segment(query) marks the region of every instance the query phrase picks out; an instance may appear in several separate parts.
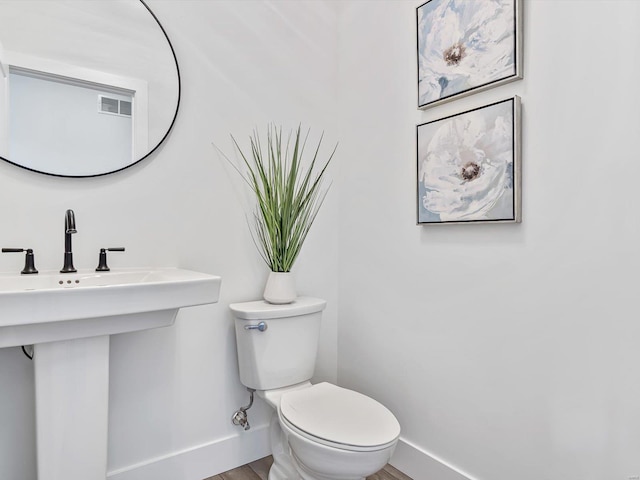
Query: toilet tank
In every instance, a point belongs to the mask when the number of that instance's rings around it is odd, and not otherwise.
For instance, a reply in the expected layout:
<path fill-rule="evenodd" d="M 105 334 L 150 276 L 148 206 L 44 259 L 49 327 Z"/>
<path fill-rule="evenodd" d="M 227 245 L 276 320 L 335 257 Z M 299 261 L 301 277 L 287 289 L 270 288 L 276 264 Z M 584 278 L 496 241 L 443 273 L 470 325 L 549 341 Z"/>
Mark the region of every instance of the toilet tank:
<path fill-rule="evenodd" d="M 269 390 L 289 386 L 312 379 L 315 367 L 322 311 L 326 305 L 326 300 L 307 297 L 298 297 L 293 303 L 282 305 L 270 304 L 264 301 L 258 301 L 231 304 L 230 308 L 234 315 L 240 378 L 243 385 L 258 390 Z M 257 328 L 246 328 L 258 326 L 263 321 L 267 329 L 263 331 Z"/>

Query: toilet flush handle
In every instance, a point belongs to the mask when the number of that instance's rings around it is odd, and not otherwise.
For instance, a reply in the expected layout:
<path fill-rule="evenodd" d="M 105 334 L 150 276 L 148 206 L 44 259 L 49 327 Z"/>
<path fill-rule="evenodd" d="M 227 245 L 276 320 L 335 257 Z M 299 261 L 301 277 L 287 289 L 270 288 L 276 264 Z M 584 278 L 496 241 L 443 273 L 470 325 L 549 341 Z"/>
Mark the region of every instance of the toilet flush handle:
<path fill-rule="evenodd" d="M 263 320 L 256 325 L 246 325 L 243 327 L 247 330 L 258 330 L 261 332 L 263 332 L 267 330 L 268 326 Z"/>

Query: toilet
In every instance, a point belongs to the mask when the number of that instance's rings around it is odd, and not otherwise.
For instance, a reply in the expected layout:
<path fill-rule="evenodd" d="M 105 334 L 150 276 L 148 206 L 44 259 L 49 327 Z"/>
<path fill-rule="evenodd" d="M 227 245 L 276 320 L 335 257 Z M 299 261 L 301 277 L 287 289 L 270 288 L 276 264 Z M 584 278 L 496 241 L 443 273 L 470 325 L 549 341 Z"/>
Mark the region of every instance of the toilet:
<path fill-rule="evenodd" d="M 370 397 L 326 382 L 315 384 L 310 382 L 314 372 L 322 312 L 327 304 L 325 300 L 299 296 L 292 304 L 279 305 L 258 301 L 231 304 L 230 308 L 234 314 L 240 377 L 242 384 L 253 390 L 274 409 L 270 427 L 270 440 L 274 462 L 269 473 L 269 480 L 361 480 L 383 468 L 393 453 L 399 438 L 400 426 L 394 415 L 384 406 Z"/>

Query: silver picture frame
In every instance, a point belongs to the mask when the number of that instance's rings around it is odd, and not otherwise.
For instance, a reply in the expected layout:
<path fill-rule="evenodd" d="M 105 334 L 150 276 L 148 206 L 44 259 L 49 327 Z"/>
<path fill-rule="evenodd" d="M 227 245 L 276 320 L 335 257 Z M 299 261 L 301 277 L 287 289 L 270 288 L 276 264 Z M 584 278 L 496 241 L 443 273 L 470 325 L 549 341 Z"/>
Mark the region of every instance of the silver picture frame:
<path fill-rule="evenodd" d="M 522 219 L 521 128 L 521 102 L 519 96 L 510 98 L 456 114 L 417 125 L 416 130 L 416 213 L 417 225 L 471 224 L 484 223 L 520 223 Z"/>
<path fill-rule="evenodd" d="M 505 5 L 503 1 L 496 7 L 497 2 L 493 0 L 428 0 L 416 9 L 417 43 L 417 107 L 422 110 L 523 78 L 523 0 L 511 0 Z M 488 12 L 483 15 L 483 7 Z M 499 16 L 494 13 L 499 8 Z"/>

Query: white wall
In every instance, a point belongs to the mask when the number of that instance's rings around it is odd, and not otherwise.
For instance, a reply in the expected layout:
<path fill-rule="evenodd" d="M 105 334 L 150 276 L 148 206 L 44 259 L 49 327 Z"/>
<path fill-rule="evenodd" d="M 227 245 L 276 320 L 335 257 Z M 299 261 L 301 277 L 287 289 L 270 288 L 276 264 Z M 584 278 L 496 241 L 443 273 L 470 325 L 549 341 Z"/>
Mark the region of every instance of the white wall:
<path fill-rule="evenodd" d="M 7 85 L 8 83 L 9 69 L 6 63 L 4 48 L 2 42 L 0 42 L 0 156 L 4 155 L 7 151 L 8 145 L 8 112 L 6 106 L 8 102 L 8 90 Z"/>
<path fill-rule="evenodd" d="M 75 209 L 78 233 L 73 236 L 76 268 L 96 268 L 99 247 L 126 246 L 127 252 L 110 256 L 110 268 L 151 265 L 178 266 L 223 276 L 221 299 L 218 304 L 182 310 L 174 327 L 112 337 L 111 354 L 109 468 L 112 479 L 200 480 L 268 452 L 265 433 L 270 411 L 260 400 L 250 412 L 252 430 L 246 433 L 231 425 L 230 415 L 249 398 L 238 379 L 234 337 L 228 303 L 259 298 L 268 271 L 256 252 L 246 226 L 237 180 L 211 147 L 212 140 L 231 154 L 230 132 L 242 139 L 271 121 L 293 127 L 301 122 L 318 134 L 325 129 L 328 147 L 338 139 L 336 121 L 337 39 L 334 7 L 321 3 L 150 0 L 150 6 L 160 18 L 175 46 L 184 84 L 181 111 L 172 134 L 157 154 L 132 168 L 111 176 L 83 179 L 64 179 L 35 174 L 0 161 L 0 194 L 1 246 L 34 248 L 38 270 L 57 270 L 62 266 L 64 210 Z M 35 480 L 32 365 L 17 348 L 0 350 L 0 477 L 4 480 Z M 317 379 L 336 379 L 337 293 L 337 189 L 334 184 L 295 269 L 300 293 L 324 297 L 330 302 L 324 317 Z M 0 270 L 20 272 L 23 260 L 20 256 L 2 255 Z"/>
<path fill-rule="evenodd" d="M 378 397 L 396 413 L 404 430 L 397 465 L 416 480 L 462 478 L 453 474 L 429 475 L 429 453 L 474 478 L 488 480 L 624 480 L 640 473 L 640 399 L 637 297 L 640 233 L 637 209 L 637 139 L 640 128 L 640 63 L 635 61 L 640 43 L 640 2 L 627 1 L 525 1 L 525 79 L 422 112 L 416 111 L 415 9 L 422 1 L 350 2 L 343 6 L 339 20 L 342 141 L 343 166 L 341 173 L 340 237 L 339 383 Z M 415 124 L 516 95 L 523 99 L 523 224 L 415 227 Z"/>

